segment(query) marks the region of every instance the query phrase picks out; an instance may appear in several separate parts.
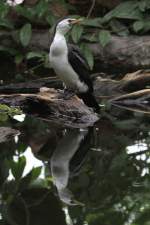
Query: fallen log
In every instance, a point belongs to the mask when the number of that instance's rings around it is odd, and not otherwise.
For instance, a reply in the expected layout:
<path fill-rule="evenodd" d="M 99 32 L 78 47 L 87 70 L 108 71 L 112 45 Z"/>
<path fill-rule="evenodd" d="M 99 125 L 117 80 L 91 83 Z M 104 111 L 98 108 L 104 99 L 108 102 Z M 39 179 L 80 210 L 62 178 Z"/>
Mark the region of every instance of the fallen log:
<path fill-rule="evenodd" d="M 110 73 L 118 71 L 124 73 L 122 72 L 133 71 L 138 69 L 145 68 L 143 69 L 149 68 L 150 62 L 150 47 L 149 42 L 150 38 L 148 35 L 142 36 L 130 35 L 126 37 L 120 37 L 112 34 L 110 43 L 104 48 L 98 43 L 87 43 L 87 44 L 93 53 L 96 61 L 95 65 L 96 71 L 106 71 Z M 49 31 L 45 29 L 46 30 L 34 30 L 28 49 L 32 51 L 37 51 L 42 50 L 49 51 L 50 39 L 50 35 Z M 15 45 L 13 38 L 15 33 L 4 31 L 0 31 L 0 36 L 1 46 L 11 47 Z"/>
<path fill-rule="evenodd" d="M 5 104 L 12 107 L 20 107 L 23 111 L 23 112 L 36 117 L 43 119 L 43 120 L 52 122 L 59 125 L 59 126 L 63 126 L 73 128 L 84 128 L 90 126 L 92 126 L 95 122 L 99 120 L 99 118 L 97 114 L 93 112 L 93 110 L 89 108 L 76 96 L 71 97 L 71 98 L 67 100 L 66 101 L 64 92 L 55 90 L 55 89 L 42 88 L 39 93 L 35 94 L 18 94 L 4 95 L 0 95 L 0 104 Z"/>

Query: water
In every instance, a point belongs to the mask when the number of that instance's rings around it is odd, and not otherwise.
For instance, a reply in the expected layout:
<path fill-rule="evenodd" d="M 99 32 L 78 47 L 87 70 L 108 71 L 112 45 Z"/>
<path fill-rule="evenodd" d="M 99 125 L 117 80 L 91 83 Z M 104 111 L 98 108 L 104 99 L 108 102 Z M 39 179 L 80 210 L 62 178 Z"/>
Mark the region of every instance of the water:
<path fill-rule="evenodd" d="M 150 141 L 150 120 L 149 116 L 139 113 L 116 109 L 110 113 L 103 113 L 102 118 L 92 127 L 84 129 L 70 129 L 27 116 L 23 122 L 18 122 L 12 119 L 1 124 L 0 136 L 0 224 L 34 225 L 61 225 L 65 224 L 82 225 L 146 225 L 150 224 L 150 153 L 149 149 Z"/>

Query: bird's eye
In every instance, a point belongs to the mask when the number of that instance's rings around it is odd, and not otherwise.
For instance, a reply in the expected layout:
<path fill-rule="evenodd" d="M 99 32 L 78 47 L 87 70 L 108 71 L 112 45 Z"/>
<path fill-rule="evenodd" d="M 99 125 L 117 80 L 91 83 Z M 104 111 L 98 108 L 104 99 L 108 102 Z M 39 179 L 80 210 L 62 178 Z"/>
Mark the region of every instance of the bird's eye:
<path fill-rule="evenodd" d="M 73 20 L 69 19 L 68 22 L 71 23 L 72 21 Z"/>

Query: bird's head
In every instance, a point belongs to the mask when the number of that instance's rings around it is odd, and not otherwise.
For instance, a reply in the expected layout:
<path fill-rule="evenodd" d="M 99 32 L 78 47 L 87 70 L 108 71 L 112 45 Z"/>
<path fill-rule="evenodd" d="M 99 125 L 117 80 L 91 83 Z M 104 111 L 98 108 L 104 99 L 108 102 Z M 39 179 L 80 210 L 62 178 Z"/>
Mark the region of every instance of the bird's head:
<path fill-rule="evenodd" d="M 65 18 L 67 19 L 64 19 L 59 22 L 58 23 L 56 27 L 56 32 L 58 32 L 64 35 L 71 29 L 74 24 L 77 24 L 81 22 L 81 19 Z"/>

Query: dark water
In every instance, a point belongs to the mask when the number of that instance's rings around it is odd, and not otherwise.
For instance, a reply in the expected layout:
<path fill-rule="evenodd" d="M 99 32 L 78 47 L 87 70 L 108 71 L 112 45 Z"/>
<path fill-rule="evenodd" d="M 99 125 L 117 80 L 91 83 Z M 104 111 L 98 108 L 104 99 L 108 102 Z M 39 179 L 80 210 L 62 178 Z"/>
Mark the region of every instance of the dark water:
<path fill-rule="evenodd" d="M 66 129 L 57 125 L 46 122 L 27 116 L 24 122 L 18 122 L 11 119 L 6 122 L 1 122 L 0 137 L 0 224 L 9 225 L 61 225 L 65 224 L 74 225 L 146 225 L 150 224 L 150 153 L 149 149 L 150 139 L 150 117 L 139 113 L 116 109 L 116 111 L 109 113 L 104 113 L 103 117 L 92 127 L 85 129 Z"/>

